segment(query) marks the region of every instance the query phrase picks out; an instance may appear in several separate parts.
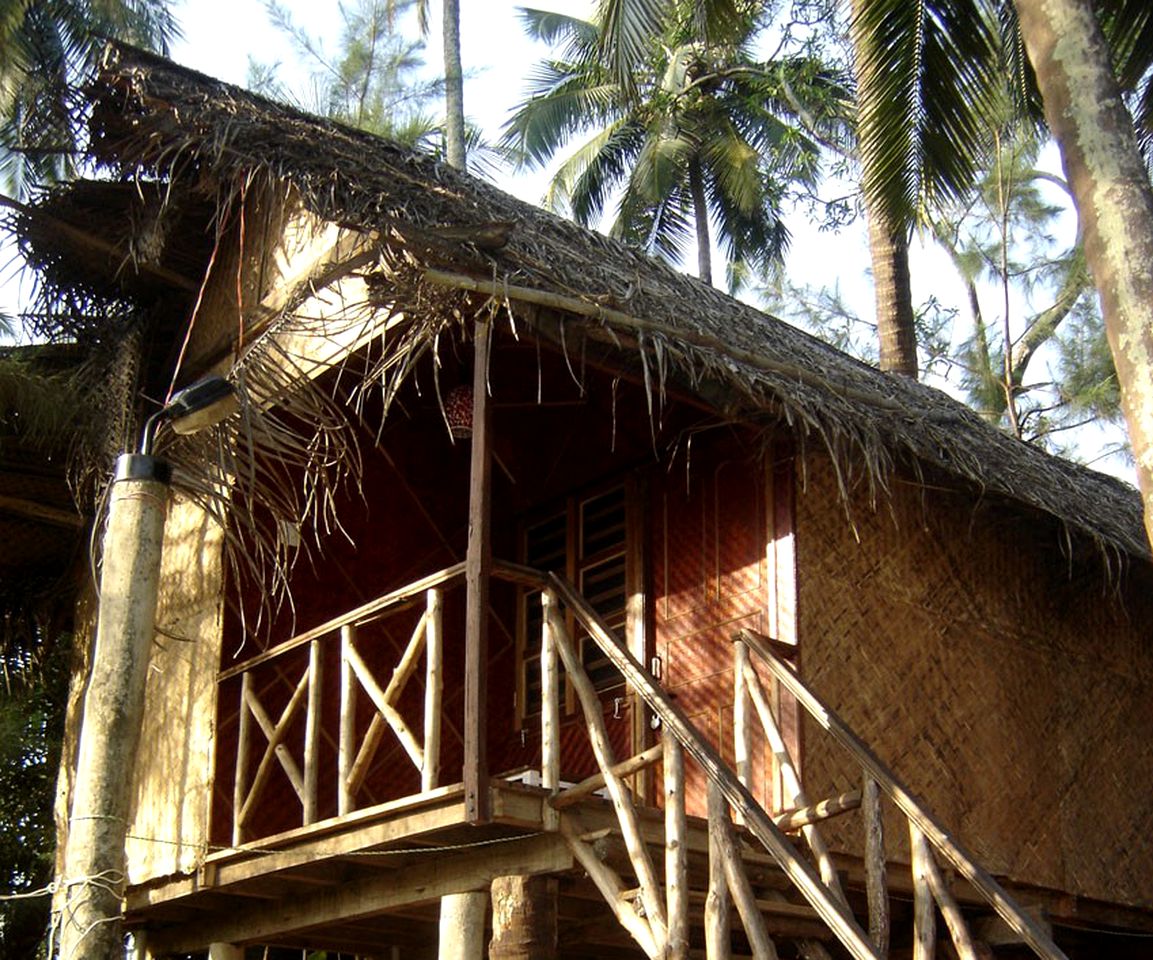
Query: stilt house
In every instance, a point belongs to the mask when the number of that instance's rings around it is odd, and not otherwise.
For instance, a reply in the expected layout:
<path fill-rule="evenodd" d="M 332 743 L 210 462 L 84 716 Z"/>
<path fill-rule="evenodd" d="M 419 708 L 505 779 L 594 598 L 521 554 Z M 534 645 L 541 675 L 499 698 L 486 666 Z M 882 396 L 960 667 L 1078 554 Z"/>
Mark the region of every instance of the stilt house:
<path fill-rule="evenodd" d="M 398 145 L 288 108 L 137 51 L 117 46 L 90 92 L 92 152 L 107 176 L 50 193 L 17 220 L 26 252 L 73 305 L 80 332 L 122 335 L 136 379 L 126 398 L 157 398 L 210 372 L 226 373 L 245 395 L 245 410 L 221 432 L 168 446 L 178 477 L 167 523 L 160 602 L 131 820 L 126 920 L 141 956 L 239 957 L 253 944 L 371 957 L 886 957 L 1140 957 L 1153 947 L 1153 846 L 1147 829 L 1153 766 L 1153 570 L 1133 489 L 1006 437 L 941 392 L 879 372 L 691 278 Z"/>

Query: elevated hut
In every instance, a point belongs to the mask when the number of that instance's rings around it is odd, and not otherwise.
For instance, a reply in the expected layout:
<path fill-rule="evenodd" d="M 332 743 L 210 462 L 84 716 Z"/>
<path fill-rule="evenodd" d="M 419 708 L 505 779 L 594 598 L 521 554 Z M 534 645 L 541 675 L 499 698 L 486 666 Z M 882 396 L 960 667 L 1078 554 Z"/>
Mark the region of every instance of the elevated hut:
<path fill-rule="evenodd" d="M 305 947 L 376 957 L 509 957 L 929 956 L 939 940 L 963 956 L 1140 956 L 1153 933 L 1153 859 L 1145 801 L 1153 770 L 1151 567 L 1135 491 L 1011 439 L 941 392 L 879 372 L 695 280 L 402 147 L 271 102 L 135 50 L 114 46 L 91 93 L 93 153 L 109 177 L 53 192 L 17 221 L 26 251 L 69 302 L 105 306 L 136 336 L 138 379 L 125 405 L 221 371 L 245 392 L 246 412 L 208 440 L 170 444 L 178 488 L 170 510 L 129 846 L 125 916 L 143 955 L 241 956 L 245 945 Z"/>

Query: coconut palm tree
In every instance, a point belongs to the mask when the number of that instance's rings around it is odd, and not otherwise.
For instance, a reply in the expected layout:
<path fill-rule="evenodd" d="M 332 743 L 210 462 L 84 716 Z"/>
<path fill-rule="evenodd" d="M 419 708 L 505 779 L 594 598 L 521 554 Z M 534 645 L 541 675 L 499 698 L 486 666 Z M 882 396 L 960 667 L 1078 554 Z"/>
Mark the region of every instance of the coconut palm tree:
<path fill-rule="evenodd" d="M 1145 47 L 1153 47 L 1153 14 L 1145 0 L 1113 0 L 1096 10 L 1091 0 L 1016 0 L 1023 35 L 1044 99 L 1047 119 L 1059 146 L 1084 229 L 1086 257 L 1098 288 L 1144 502 L 1146 533 L 1153 544 L 1153 348 L 1153 187 L 1139 148 L 1139 140 L 1118 81 L 1136 81 L 1137 119 L 1148 121 L 1153 110 L 1150 62 Z M 1121 43 L 1119 28 L 1130 41 Z M 1146 124 L 1145 143 L 1151 134 Z"/>
<path fill-rule="evenodd" d="M 71 91 L 95 65 L 105 37 L 113 37 L 164 53 L 179 31 L 166 0 L 19 0 L 4 5 L 0 15 L 0 177 L 9 193 L 25 194 L 32 183 L 58 179 L 71 173 L 80 125 Z"/>
<path fill-rule="evenodd" d="M 598 221 L 612 200 L 617 203 L 611 234 L 677 263 L 695 240 L 700 278 L 712 282 L 712 233 L 728 258 L 730 286 L 745 271 L 763 272 L 779 260 L 789 237 L 781 218 L 781 202 L 792 185 L 811 186 L 818 172 L 819 134 L 838 135 L 845 94 L 839 79 L 810 57 L 758 63 L 751 55 L 752 42 L 761 25 L 757 4 L 746 4 L 725 22 L 725 34 L 704 30 L 688 4 L 679 4 L 641 64 L 623 79 L 601 60 L 607 31 L 602 24 L 535 10 L 522 11 L 525 28 L 532 37 L 560 47 L 560 57 L 541 62 L 530 77 L 529 93 L 506 125 L 504 142 L 530 165 L 542 166 L 574 139 L 585 138 L 555 172 L 546 200 L 552 208 L 568 211 L 583 225 Z M 808 103 L 807 128 L 800 118 Z"/>

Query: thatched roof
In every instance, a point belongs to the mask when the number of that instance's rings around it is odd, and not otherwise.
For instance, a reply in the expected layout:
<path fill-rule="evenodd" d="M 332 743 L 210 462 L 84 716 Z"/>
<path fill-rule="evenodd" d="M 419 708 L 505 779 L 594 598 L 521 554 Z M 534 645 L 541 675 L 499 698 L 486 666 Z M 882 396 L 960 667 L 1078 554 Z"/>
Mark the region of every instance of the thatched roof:
<path fill-rule="evenodd" d="M 996 430 L 963 405 L 935 389 L 875 370 L 799 330 L 614 241 L 536 208 L 410 149 L 276 103 L 129 47 L 111 47 L 103 73 L 92 88 L 94 156 L 120 180 L 153 180 L 183 184 L 236 184 L 255 172 L 293 185 L 306 206 L 323 219 L 372 233 L 398 249 L 423 283 L 432 283 L 428 270 L 450 274 L 437 282 L 472 289 L 511 288 L 515 298 L 569 305 L 570 323 L 619 338 L 656 378 L 667 372 L 734 417 L 785 416 L 801 436 L 822 439 L 839 462 L 864 464 L 870 477 L 883 477 L 896 463 L 951 474 L 988 496 L 1005 498 L 1054 516 L 1070 529 L 1132 556 L 1148 557 L 1138 494 L 1125 483 L 1053 457 Z M 143 284 L 188 280 L 176 254 L 151 266 Z M 93 264 L 77 262 L 72 266 L 80 283 L 96 284 Z M 46 250 L 47 237 L 36 238 L 34 217 L 23 222 L 29 245 Z M 487 244 L 483 236 L 494 224 L 511 225 L 508 236 Z M 204 235 L 188 239 L 184 256 L 203 249 Z M 56 212 L 81 208 L 83 198 L 74 193 Z M 70 267 L 59 259 L 52 261 L 58 283 Z M 121 191 L 121 185 L 87 189 Z"/>

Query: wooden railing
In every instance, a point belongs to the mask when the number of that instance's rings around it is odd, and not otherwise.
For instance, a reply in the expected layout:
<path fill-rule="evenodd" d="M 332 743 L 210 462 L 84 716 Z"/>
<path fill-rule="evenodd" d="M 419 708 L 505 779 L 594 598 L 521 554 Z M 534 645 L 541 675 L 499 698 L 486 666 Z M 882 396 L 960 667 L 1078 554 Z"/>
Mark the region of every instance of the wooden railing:
<path fill-rule="evenodd" d="M 695 762 L 708 780 L 709 876 L 703 919 L 710 956 L 728 956 L 730 903 L 736 907 L 755 957 L 774 960 L 776 952 L 747 872 L 732 817 L 770 854 L 815 913 L 856 960 L 879 960 L 889 952 L 888 896 L 881 805 L 883 795 L 905 814 L 909 824 L 915 897 L 914 922 L 917 960 L 932 958 L 938 908 L 962 960 L 978 956 L 959 907 L 941 875 L 934 855 L 945 858 L 1041 958 L 1066 960 L 1059 948 L 923 807 L 869 748 L 798 679 L 767 638 L 745 629 L 735 641 L 734 770 L 572 585 L 559 576 L 496 562 L 492 576 L 540 591 L 543 617 L 540 644 L 541 700 L 541 784 L 550 794 L 543 812 L 544 829 L 558 832 L 626 930 L 649 957 L 674 959 L 688 956 L 691 895 L 688 887 L 685 764 Z M 339 638 L 341 678 L 336 766 L 338 815 L 353 811 L 366 774 L 386 737 L 392 736 L 419 773 L 422 792 L 438 787 L 443 713 L 443 593 L 463 579 L 464 564 L 458 564 L 385 595 L 220 673 L 221 681 L 241 677 L 232 841 L 244 843 L 251 819 L 277 764 L 299 797 L 304 825 L 316 822 L 320 778 L 323 644 Z M 815 802 L 806 794 L 756 666 L 761 663 L 813 719 L 850 753 L 863 770 L 862 789 Z M 603 653 L 661 726 L 661 742 L 631 757 L 616 758 L 605 725 L 604 703 L 585 670 L 570 618 Z M 863 811 L 869 931 L 864 931 L 851 910 L 831 856 L 816 827 L 819 821 L 859 808 Z M 382 684 L 357 647 L 359 629 L 424 600 L 424 608 L 387 682 Z M 577 784 L 561 782 L 562 682 L 566 681 L 579 704 L 598 773 Z M 634 882 L 630 883 L 596 852 L 597 832 L 585 829 L 574 807 L 594 792 L 604 791 L 612 804 Z M 663 761 L 664 865 L 658 872 L 628 779 Z M 752 715 L 760 720 L 790 807 L 777 815 L 768 814 L 750 791 Z M 307 646 L 307 662 L 294 677 L 278 666 L 279 679 L 292 693 L 274 720 L 253 683 L 254 669 Z M 398 708 L 399 698 L 424 661 L 423 723 L 419 737 Z M 357 736 L 356 700 L 362 690 L 375 708 L 366 732 Z M 798 940 L 798 952 L 809 960 L 827 960 L 829 952 L 818 940 Z M 302 768 L 286 741 L 303 711 Z M 802 855 L 786 832 L 799 831 L 813 862 Z M 258 761 L 255 754 L 257 728 L 265 741 Z"/>
<path fill-rule="evenodd" d="M 785 660 L 773 653 L 773 641 L 751 630 L 741 630 L 736 643 L 736 659 L 756 708 L 776 751 L 780 740 L 769 730 L 776 725 L 765 704 L 764 690 L 747 651 L 752 651 L 780 685 L 790 693 L 814 721 L 851 755 L 863 771 L 862 808 L 865 819 L 865 861 L 871 937 L 882 951 L 888 944 L 887 884 L 881 797 L 889 799 L 906 817 L 910 834 L 911 868 L 914 890 L 914 947 L 917 960 L 931 958 L 936 937 L 935 918 L 938 908 L 961 960 L 976 960 L 978 953 L 959 906 L 941 874 L 935 854 L 947 861 L 1038 956 L 1052 960 L 1066 960 L 1065 955 L 1049 936 L 975 860 L 836 713 L 803 684 Z M 784 765 L 792 767 L 791 759 L 784 750 Z"/>
<path fill-rule="evenodd" d="M 736 645 L 737 699 L 747 697 L 763 727 L 792 809 L 771 817 L 750 792 L 748 702 L 735 704 L 738 771 L 731 768 L 570 583 L 551 573 L 543 595 L 542 685 L 543 782 L 555 792 L 550 805 L 561 814 L 557 828 L 620 921 L 649 957 L 678 958 L 688 956 L 689 904 L 685 848 L 684 759 L 697 763 L 707 778 L 710 861 L 704 920 L 708 956 L 728 956 L 730 933 L 726 903 L 735 904 L 755 957 L 775 960 L 777 953 L 747 872 L 731 819 L 733 813 L 773 859 L 853 958 L 875 960 L 888 955 L 889 934 L 880 794 L 892 800 L 910 821 L 915 903 L 914 957 L 929 960 L 935 947 L 934 904 L 939 908 L 961 959 L 975 960 L 977 952 L 958 905 L 936 866 L 934 850 L 951 863 L 1039 956 L 1051 960 L 1067 960 L 1055 943 L 932 817 L 865 744 L 771 651 L 771 640 L 743 630 Z M 749 653 L 754 653 L 809 714 L 854 756 L 865 771 L 862 790 L 811 804 Z M 603 707 L 584 670 L 560 608 L 563 604 L 662 724 L 661 745 L 620 762 L 613 756 L 604 730 Z M 817 831 L 817 821 L 861 807 L 866 817 L 866 866 L 871 928 L 867 934 L 853 916 L 829 851 Z M 560 693 L 554 662 L 558 654 L 579 700 L 600 774 L 566 790 L 559 789 L 559 748 L 554 746 Z M 574 800 L 603 785 L 611 799 L 637 884 L 632 888 L 595 853 L 578 820 L 563 812 Z M 664 886 L 660 885 L 625 777 L 662 757 L 664 761 L 665 848 Z M 825 960 L 830 953 L 818 940 L 801 940 L 797 952 L 811 960 Z M 816 865 L 803 858 L 784 831 L 799 829 Z"/>

